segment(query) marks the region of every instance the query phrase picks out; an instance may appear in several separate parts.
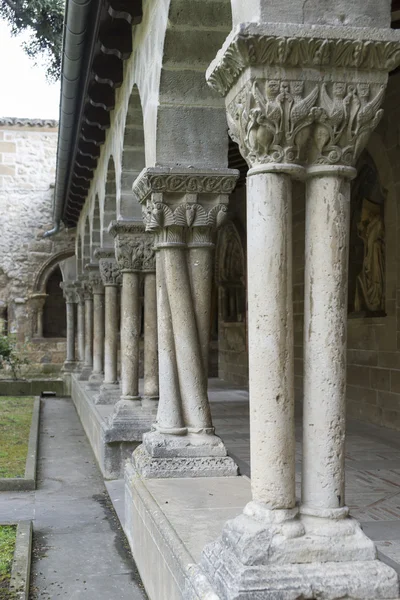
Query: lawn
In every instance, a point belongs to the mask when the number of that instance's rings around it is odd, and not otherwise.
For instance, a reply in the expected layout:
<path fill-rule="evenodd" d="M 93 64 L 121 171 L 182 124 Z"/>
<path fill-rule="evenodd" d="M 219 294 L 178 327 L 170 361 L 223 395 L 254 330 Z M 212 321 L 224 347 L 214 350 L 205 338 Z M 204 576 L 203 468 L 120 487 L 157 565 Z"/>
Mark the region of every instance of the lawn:
<path fill-rule="evenodd" d="M 0 478 L 24 477 L 33 407 L 34 402 L 34 398 L 30 397 L 5 397 L 0 397 Z"/>
<path fill-rule="evenodd" d="M 11 569 L 15 547 L 16 533 L 16 526 L 0 526 L 0 600 L 10 600 L 9 581 L 10 581 Z"/>

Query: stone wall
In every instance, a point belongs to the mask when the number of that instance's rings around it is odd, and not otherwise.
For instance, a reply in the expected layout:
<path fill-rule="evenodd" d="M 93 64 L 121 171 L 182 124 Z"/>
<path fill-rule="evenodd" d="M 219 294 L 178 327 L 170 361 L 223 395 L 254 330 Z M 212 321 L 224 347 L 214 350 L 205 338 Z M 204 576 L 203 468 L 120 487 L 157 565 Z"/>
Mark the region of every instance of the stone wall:
<path fill-rule="evenodd" d="M 0 212 L 2 216 L 0 224 L 0 307 L 3 316 L 8 318 L 8 331 L 16 335 L 30 363 L 27 371 L 32 374 L 58 372 L 65 358 L 65 339 L 50 340 L 35 338 L 37 294 L 45 293 L 47 280 L 57 263 L 53 264 L 56 255 L 62 260 L 72 253 L 75 243 L 67 233 L 63 232 L 52 238 L 43 239 L 43 233 L 52 227 L 52 208 L 57 139 L 57 122 L 20 119 L 0 119 Z"/>

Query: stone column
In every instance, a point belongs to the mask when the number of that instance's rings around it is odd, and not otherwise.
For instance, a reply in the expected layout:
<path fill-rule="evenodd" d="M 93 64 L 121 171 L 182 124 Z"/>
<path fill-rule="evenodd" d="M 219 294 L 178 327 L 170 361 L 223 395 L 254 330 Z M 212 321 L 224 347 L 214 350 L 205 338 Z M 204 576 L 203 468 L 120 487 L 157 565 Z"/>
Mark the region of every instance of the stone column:
<path fill-rule="evenodd" d="M 48 295 L 44 293 L 42 294 L 33 294 L 30 298 L 33 304 L 34 310 L 34 317 L 33 336 L 41 338 L 43 337 L 43 311 L 46 299 Z"/>
<path fill-rule="evenodd" d="M 208 276 L 202 282 L 198 272 L 200 267 L 209 264 L 209 253 L 214 231 L 226 218 L 228 196 L 235 186 L 238 172 L 227 169 L 217 170 L 172 169 L 159 167 L 143 170 L 134 185 L 134 193 L 145 208 L 146 230 L 155 233 L 155 246 L 157 254 L 158 318 L 160 386 L 160 398 L 154 431 L 143 435 L 143 445 L 135 451 L 133 457 L 136 468 L 146 477 L 235 475 L 237 466 L 227 455 L 224 443 L 214 434 L 207 392 L 207 378 L 202 349 L 204 337 L 199 328 L 204 325 L 210 302 Z M 197 292 L 203 295 L 200 301 L 192 300 Z M 191 249 L 188 256 L 188 243 Z"/>
<path fill-rule="evenodd" d="M 66 303 L 66 314 L 67 352 L 66 359 L 63 366 L 63 370 L 68 372 L 76 370 L 75 347 L 75 316 L 76 292 L 75 287 L 73 282 L 63 282 L 59 285 L 62 289 Z"/>
<path fill-rule="evenodd" d="M 87 278 L 81 278 L 81 284 L 83 291 L 85 306 L 85 337 L 84 360 L 84 365 L 79 378 L 81 380 L 88 380 L 93 368 L 93 298 L 92 289 Z"/>
<path fill-rule="evenodd" d="M 398 598 L 398 585 L 396 572 L 376 560 L 376 549 L 344 506 L 345 368 L 347 313 L 347 275 L 349 212 L 349 179 L 355 174 L 353 166 L 382 114 L 380 108 L 389 69 L 399 61 L 400 40 L 391 32 L 380 30 L 379 41 L 373 29 L 361 41 L 358 28 L 339 28 L 319 27 L 310 33 L 310 26 L 260 23 L 241 24 L 230 36 L 208 73 L 209 83 L 225 97 L 230 133 L 250 167 L 247 192 L 250 422 L 251 439 L 252 499 L 241 515 L 225 525 L 221 538 L 204 549 L 201 565 L 221 598 L 333 598 Z M 293 360 L 291 278 L 291 180 L 295 177 L 307 177 L 304 361 L 304 422 L 302 492 L 300 511 L 294 504 Z M 237 3 L 235 15 L 259 12 L 261 21 L 272 7 L 263 0 L 253 0 L 250 7 Z"/>
<path fill-rule="evenodd" d="M 144 382 L 143 389 L 142 406 L 146 405 L 151 409 L 156 408 L 159 397 L 158 346 L 157 323 L 157 288 L 156 279 L 154 250 L 152 264 L 148 264 L 147 269 L 144 275 Z M 153 266 L 154 271 L 150 270 Z"/>
<path fill-rule="evenodd" d="M 76 329 L 77 345 L 77 356 L 79 364 L 82 367 L 84 363 L 85 353 L 85 305 L 84 290 L 82 286 L 82 282 L 78 280 L 74 282 L 76 292 L 77 300 L 77 325 Z"/>
<path fill-rule="evenodd" d="M 120 284 L 121 276 L 115 258 L 115 253 L 114 248 L 103 248 L 95 250 L 95 256 L 99 261 L 100 273 L 105 291 L 105 330 L 104 353 L 104 381 L 100 389 L 100 393 L 95 402 L 101 404 L 115 404 L 119 397 L 119 389 L 117 372 L 118 354 L 118 288 Z"/>
<path fill-rule="evenodd" d="M 93 386 L 97 386 L 103 381 L 104 371 L 104 335 L 105 331 L 104 308 L 104 287 L 100 276 L 98 263 L 89 263 L 86 267 L 89 274 L 89 280 L 93 295 L 93 367 L 92 372 L 89 378 L 89 383 Z"/>
<path fill-rule="evenodd" d="M 115 240 L 115 254 L 119 270 L 122 276 L 121 309 L 121 397 L 115 406 L 110 422 L 113 431 L 126 441 L 141 441 L 143 433 L 151 428 L 152 415 L 149 411 L 143 409 L 139 392 L 139 353 L 141 308 L 140 301 L 140 289 L 144 259 L 150 236 L 146 236 L 142 221 L 125 220 L 110 223 L 109 231 Z"/>

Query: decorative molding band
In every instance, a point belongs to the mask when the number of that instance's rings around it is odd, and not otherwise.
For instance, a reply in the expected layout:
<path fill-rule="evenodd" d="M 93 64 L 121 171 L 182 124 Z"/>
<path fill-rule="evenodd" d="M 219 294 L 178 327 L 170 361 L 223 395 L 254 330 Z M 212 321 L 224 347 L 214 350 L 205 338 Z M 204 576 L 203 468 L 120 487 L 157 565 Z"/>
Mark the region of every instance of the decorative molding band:
<path fill-rule="evenodd" d="M 389 72 L 400 64 L 400 38 L 397 31 L 386 29 L 351 28 L 312 26 L 295 26 L 276 24 L 261 25 L 251 24 L 243 24 L 230 35 L 207 71 L 206 77 L 209 85 L 224 97 L 239 78 L 243 71 L 248 67 L 273 66 L 321 69 L 320 68 L 337 68 Z"/>
<path fill-rule="evenodd" d="M 233 191 L 240 173 L 232 169 L 188 169 L 154 167 L 143 170 L 133 184 L 133 191 L 137 198 L 140 204 L 144 204 L 151 193 L 168 193 L 201 194 L 201 193 L 221 195 L 222 194 L 229 195 Z"/>
<path fill-rule="evenodd" d="M 24 118 L 6 117 L 2 117 L 0 120 L 0 127 L 8 127 L 6 126 L 14 127 L 19 126 L 17 127 L 48 128 L 58 128 L 58 121 L 51 119 L 34 119 Z"/>
<path fill-rule="evenodd" d="M 108 232 L 111 236 L 115 238 L 119 235 L 137 235 L 142 236 L 145 234 L 145 230 L 144 225 L 142 221 L 134 220 L 120 220 L 116 221 L 112 221 L 108 228 Z"/>

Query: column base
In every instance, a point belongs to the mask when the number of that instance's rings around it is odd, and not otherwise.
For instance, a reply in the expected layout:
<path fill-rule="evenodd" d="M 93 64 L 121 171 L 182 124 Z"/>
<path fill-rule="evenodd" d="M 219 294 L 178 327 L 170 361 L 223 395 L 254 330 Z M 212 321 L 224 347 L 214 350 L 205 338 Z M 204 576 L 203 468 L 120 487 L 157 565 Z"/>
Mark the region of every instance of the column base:
<path fill-rule="evenodd" d="M 98 395 L 94 398 L 94 404 L 113 405 L 117 402 L 120 396 L 120 387 L 118 383 L 103 383 L 100 387 L 100 391 Z"/>
<path fill-rule="evenodd" d="M 227 456 L 226 449 L 221 439 L 214 434 L 202 433 L 189 433 L 185 435 L 176 435 L 164 434 L 157 431 L 152 431 L 143 435 L 143 444 L 134 451 L 132 459 L 136 469 L 145 478 L 197 477 L 237 476 L 238 468 L 233 459 Z"/>
<path fill-rule="evenodd" d="M 143 409 L 140 403 L 140 397 L 122 398 L 115 404 L 114 409 L 108 420 L 108 426 L 106 434 L 106 442 L 121 441 L 142 441 L 143 435 L 151 429 L 154 418 L 154 414 L 150 411 Z"/>
<path fill-rule="evenodd" d="M 71 373 L 76 371 L 78 367 L 78 363 L 75 361 L 65 361 L 61 370 L 63 372 Z"/>
<path fill-rule="evenodd" d="M 102 373 L 94 373 L 92 372 L 88 379 L 88 385 L 90 389 L 95 389 L 99 387 L 103 382 L 104 378 L 104 374 Z"/>
<path fill-rule="evenodd" d="M 158 407 L 159 396 L 142 396 L 141 399 L 142 407 L 145 407 L 156 412 Z"/>
<path fill-rule="evenodd" d="M 399 598 L 398 575 L 394 570 L 376 559 L 376 550 L 373 543 L 362 531 L 358 521 L 349 517 L 338 520 L 296 515 L 297 509 L 290 511 L 266 509 L 263 505 L 251 501 L 239 517 L 227 522 L 219 540 L 204 549 L 200 565 L 222 600 L 252 600 L 259 597 L 268 600 L 336 600 L 347 598 L 352 600 L 395 599 Z"/>
<path fill-rule="evenodd" d="M 78 378 L 81 381 L 88 381 L 90 376 L 92 373 L 92 366 L 86 366 L 84 365 Z"/>

